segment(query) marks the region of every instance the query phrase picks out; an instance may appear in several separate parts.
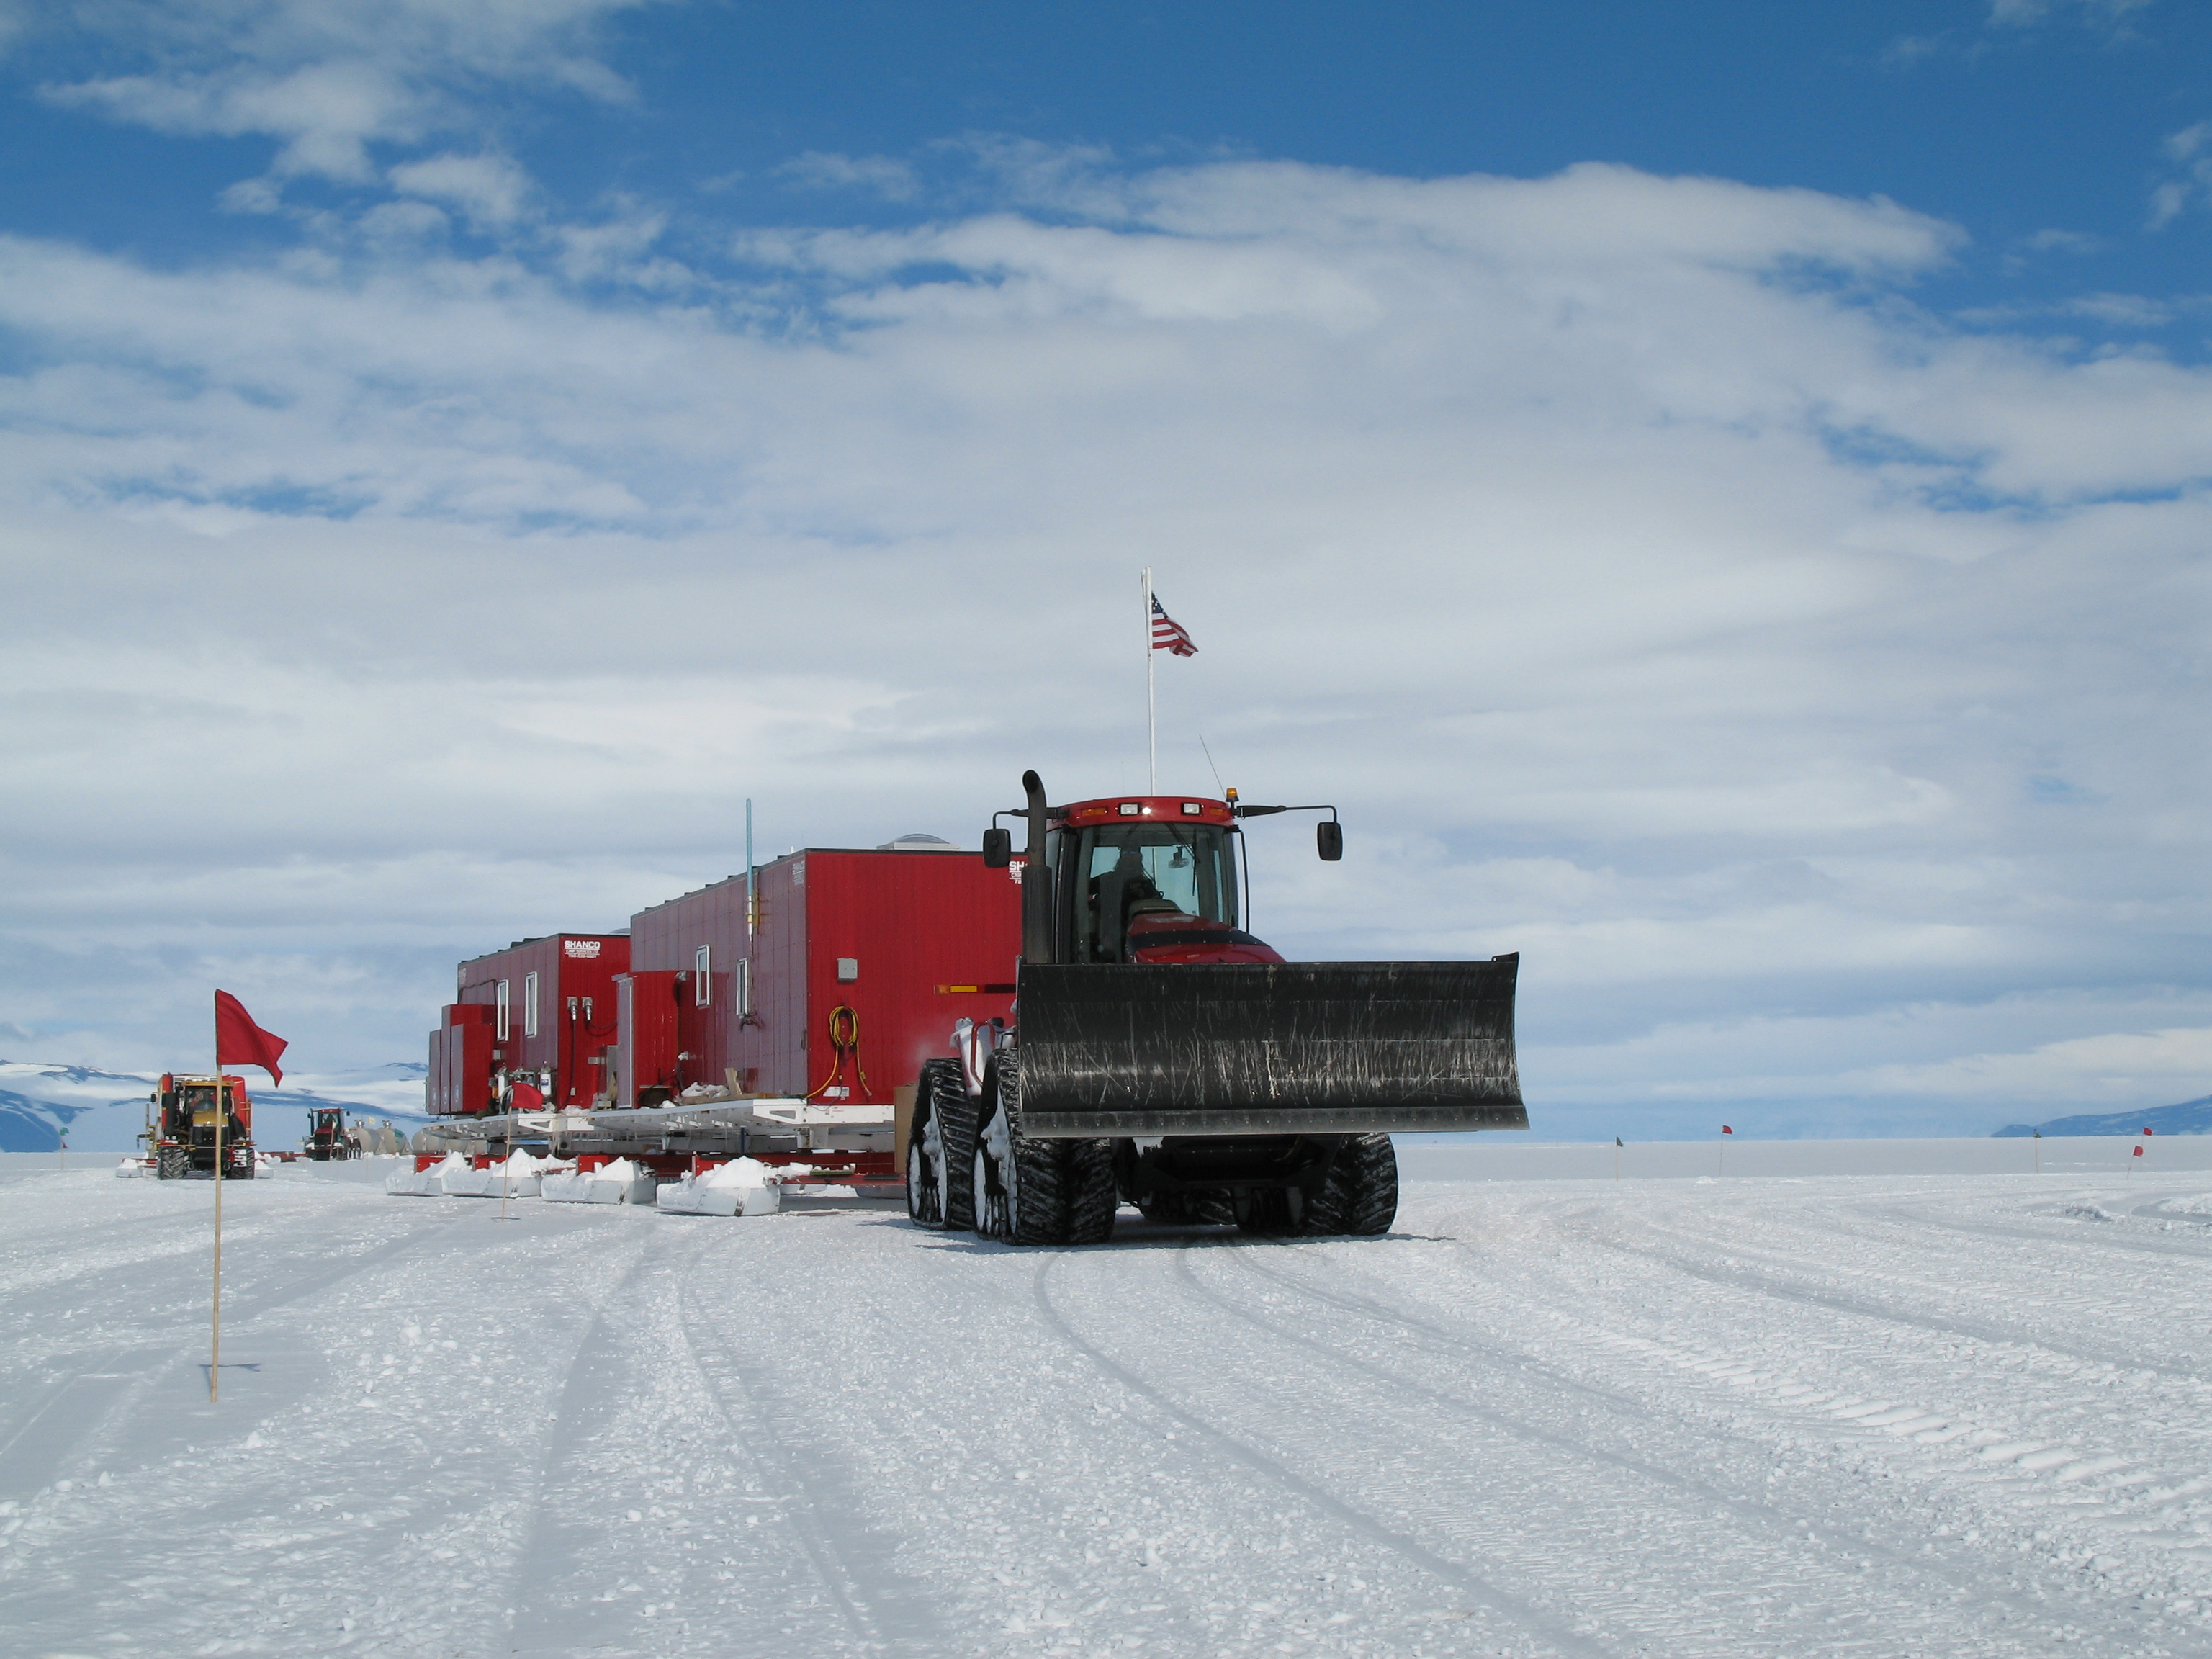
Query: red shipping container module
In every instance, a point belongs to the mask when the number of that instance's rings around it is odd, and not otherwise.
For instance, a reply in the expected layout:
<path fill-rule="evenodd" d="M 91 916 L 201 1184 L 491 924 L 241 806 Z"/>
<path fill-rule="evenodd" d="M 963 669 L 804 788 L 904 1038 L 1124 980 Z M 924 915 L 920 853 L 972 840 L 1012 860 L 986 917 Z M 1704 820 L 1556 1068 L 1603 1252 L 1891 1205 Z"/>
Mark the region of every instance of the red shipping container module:
<path fill-rule="evenodd" d="M 604 1050 L 615 1041 L 617 1028 L 616 978 L 629 967 L 629 939 L 621 933 L 560 933 L 525 940 L 459 964 L 457 998 L 430 1041 L 428 1111 L 436 1115 L 471 1115 L 499 1109 L 502 1082 L 510 1074 L 528 1073 L 556 1106 L 587 1106 L 609 1092 L 600 1078 Z"/>
<path fill-rule="evenodd" d="M 618 1036 L 617 1082 L 614 1103 L 625 1109 L 671 1097 L 683 1086 L 678 1079 L 680 1029 L 677 1000 L 680 975 L 665 970 L 623 974 L 617 978 Z"/>
<path fill-rule="evenodd" d="M 1019 888 L 1008 871 L 986 869 L 979 854 L 912 838 L 877 849 L 803 849 L 759 868 L 757 927 L 747 932 L 745 878 L 736 876 L 633 916 L 630 959 L 636 978 L 648 972 L 672 974 L 676 1054 L 660 1085 L 672 1094 L 699 1082 L 740 1091 L 889 1106 L 895 1088 L 912 1085 L 925 1058 L 948 1054 L 955 1020 L 1008 1016 L 1019 943 Z M 642 1060 L 622 1069 L 646 1087 Z"/>
<path fill-rule="evenodd" d="M 433 1115 L 480 1114 L 490 1109 L 494 1100 L 493 1066 L 493 1030 L 489 1018 L 489 1010 L 471 1006 L 448 1006 L 444 1026 L 431 1033 L 426 1109 Z"/>

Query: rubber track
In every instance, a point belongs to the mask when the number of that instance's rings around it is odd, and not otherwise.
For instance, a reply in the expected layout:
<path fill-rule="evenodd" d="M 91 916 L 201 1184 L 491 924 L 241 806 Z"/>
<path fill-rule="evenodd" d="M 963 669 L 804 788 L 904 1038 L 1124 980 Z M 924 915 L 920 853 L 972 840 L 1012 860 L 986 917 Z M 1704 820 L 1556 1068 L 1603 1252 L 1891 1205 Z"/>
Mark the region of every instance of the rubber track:
<path fill-rule="evenodd" d="M 1064 1242 L 1073 1246 L 1103 1243 L 1112 1237 L 1119 1200 L 1114 1166 L 1114 1147 L 1111 1139 L 1085 1139 L 1066 1142 L 1065 1170 L 1067 1210 Z"/>

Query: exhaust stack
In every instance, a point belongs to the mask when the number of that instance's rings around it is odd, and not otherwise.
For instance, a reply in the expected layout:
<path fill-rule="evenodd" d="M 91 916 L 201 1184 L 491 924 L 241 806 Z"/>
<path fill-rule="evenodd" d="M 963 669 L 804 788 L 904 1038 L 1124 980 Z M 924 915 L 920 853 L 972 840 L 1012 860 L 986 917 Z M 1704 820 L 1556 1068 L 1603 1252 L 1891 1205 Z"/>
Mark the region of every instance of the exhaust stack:
<path fill-rule="evenodd" d="M 1024 773 L 1027 823 L 1026 861 L 1022 875 L 1022 960 L 1029 965 L 1048 965 L 1054 963 L 1054 879 L 1046 856 L 1048 799 L 1039 775 L 1033 769 Z"/>

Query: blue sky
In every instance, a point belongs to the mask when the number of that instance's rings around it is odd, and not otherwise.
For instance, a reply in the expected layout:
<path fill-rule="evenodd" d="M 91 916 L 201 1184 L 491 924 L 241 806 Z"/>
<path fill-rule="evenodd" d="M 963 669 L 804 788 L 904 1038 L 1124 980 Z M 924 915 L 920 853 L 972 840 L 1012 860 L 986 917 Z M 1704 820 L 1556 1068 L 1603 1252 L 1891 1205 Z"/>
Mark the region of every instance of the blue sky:
<path fill-rule="evenodd" d="M 1146 562 L 1202 651 L 1163 673 L 1163 755 L 1173 787 L 1207 783 L 1199 734 L 1249 793 L 1343 801 L 1352 847 L 1343 866 L 1259 863 L 1261 930 L 1301 957 L 1524 953 L 1523 1055 L 1539 1121 L 1564 1133 L 1753 1132 L 1948 1132 L 2202 1095 L 2212 1058 L 2205 935 L 2203 647 L 2212 419 L 2212 18 L 2171 0 L 1835 6 L 775 6 L 507 0 L 0 5 L 0 1052 L 128 1070 L 170 1065 L 218 980 L 334 1071 L 415 1055 L 457 957 L 549 928 L 600 927 L 732 869 L 746 796 L 775 843 L 869 844 L 916 828 L 969 840 L 1025 764 L 1069 795 L 1128 787 L 1142 751 L 1134 574 Z"/>
<path fill-rule="evenodd" d="M 975 135 L 1110 149 L 1130 164 L 1252 155 L 1424 178 L 1476 172 L 1540 176 L 1586 160 L 1897 201 L 1961 227 L 1972 239 L 1918 295 L 1942 307 L 2049 307 L 2110 293 L 2167 303 L 2198 296 L 2212 240 L 2205 175 L 2172 148 L 2212 110 L 2212 14 L 2163 0 L 1960 0 L 1953 4 L 1453 5 L 998 5 L 881 2 L 801 8 L 744 3 L 486 8 L 570 19 L 543 32 L 557 52 L 604 69 L 604 77 L 565 76 L 520 51 L 451 52 L 452 33 L 427 28 L 419 50 L 392 55 L 450 106 L 410 140 L 402 119 L 368 147 L 382 163 L 461 143 L 495 145 L 572 213 L 616 192 L 673 207 L 693 231 L 818 212 L 840 222 L 892 222 L 940 204 L 926 195 L 891 203 L 866 190 L 802 189 L 790 165 L 806 153 L 891 157 L 953 172 L 943 147 Z M 66 91 L 102 79 L 220 73 L 283 6 L 27 7 L 15 30 L 1 128 L 0 222 L 161 261 L 283 243 L 289 227 L 214 210 L 223 192 L 271 161 L 266 129 L 177 137 Z M 289 192 L 299 204 L 342 207 L 377 185 L 307 173 Z M 305 28 L 261 58 L 280 70 L 318 56 Z M 2201 352 L 2204 330 L 2183 324 L 2159 335 L 2167 349 Z M 440 7 L 354 8 L 434 18 Z"/>

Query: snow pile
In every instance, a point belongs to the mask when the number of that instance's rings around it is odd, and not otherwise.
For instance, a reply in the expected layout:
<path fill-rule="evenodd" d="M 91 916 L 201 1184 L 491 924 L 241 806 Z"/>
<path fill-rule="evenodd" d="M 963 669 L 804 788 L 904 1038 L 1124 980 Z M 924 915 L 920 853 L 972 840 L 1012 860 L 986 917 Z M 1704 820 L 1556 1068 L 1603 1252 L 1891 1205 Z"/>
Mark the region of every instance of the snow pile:
<path fill-rule="evenodd" d="M 525 1149 L 517 1148 L 506 1161 L 493 1161 L 483 1169 L 445 1170 L 441 1176 L 442 1189 L 447 1195 L 491 1198 L 538 1197 L 544 1176 L 573 1172 L 573 1163 L 548 1158 L 535 1158 Z"/>
<path fill-rule="evenodd" d="M 386 1193 L 395 1195 L 435 1195 L 444 1191 L 443 1178 L 449 1171 L 469 1170 L 468 1160 L 454 1152 L 439 1164 L 418 1170 L 404 1160 L 386 1176 Z"/>
<path fill-rule="evenodd" d="M 494 1161 L 481 1170 L 459 1152 L 449 1152 L 439 1164 L 417 1171 L 405 1159 L 385 1178 L 386 1193 L 396 1195 L 438 1195 L 490 1198 L 539 1196 L 543 1180 L 573 1173 L 573 1162 L 534 1156 L 519 1148 L 507 1162 Z"/>
<path fill-rule="evenodd" d="M 114 1172 L 117 1178 L 123 1179 L 151 1177 L 155 1173 L 151 1164 L 141 1159 L 126 1157 L 117 1166 Z"/>
<path fill-rule="evenodd" d="M 781 1190 L 777 1174 L 751 1158 L 740 1157 L 703 1172 L 686 1175 L 677 1182 L 659 1186 L 656 1200 L 659 1209 L 672 1212 L 726 1216 L 772 1214 L 781 1208 Z"/>
<path fill-rule="evenodd" d="M 552 1202 L 613 1204 L 624 1203 L 649 1205 L 654 1202 L 656 1181 L 653 1173 L 624 1158 L 617 1158 L 591 1171 L 544 1174 L 542 1178 L 541 1196 Z"/>
<path fill-rule="evenodd" d="M 438 1181 L 437 1190 L 448 1196 L 483 1196 L 484 1171 L 476 1168 L 471 1160 L 457 1154 L 450 1154 L 437 1168 Z"/>

